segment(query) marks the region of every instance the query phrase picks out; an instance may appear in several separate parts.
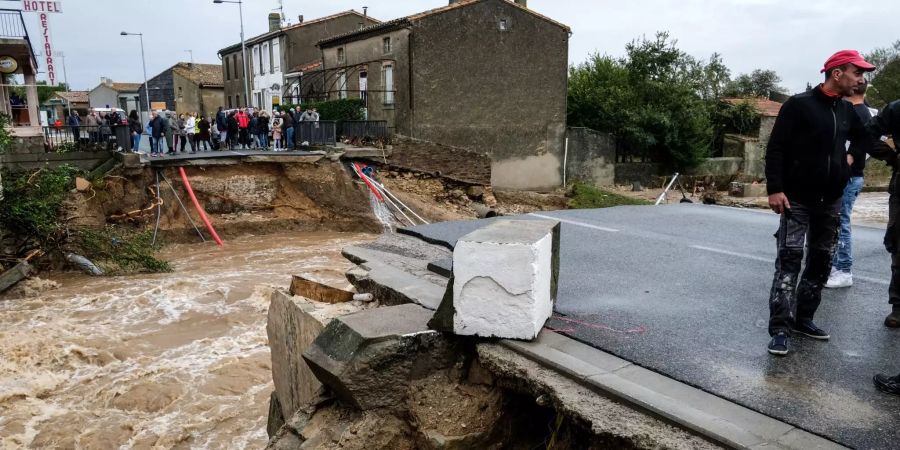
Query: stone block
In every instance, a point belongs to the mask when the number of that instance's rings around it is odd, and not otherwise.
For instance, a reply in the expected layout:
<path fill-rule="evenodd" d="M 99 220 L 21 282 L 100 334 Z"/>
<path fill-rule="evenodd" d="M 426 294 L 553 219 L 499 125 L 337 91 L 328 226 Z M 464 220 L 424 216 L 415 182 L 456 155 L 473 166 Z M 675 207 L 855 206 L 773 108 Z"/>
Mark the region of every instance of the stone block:
<path fill-rule="evenodd" d="M 361 410 L 397 407 L 402 405 L 407 395 L 407 389 L 403 388 L 417 363 L 417 353 L 429 339 L 439 338 L 439 334 L 428 330 L 427 323 L 433 312 L 415 304 L 403 305 L 371 309 L 338 318 L 330 323 L 303 355 L 308 365 L 317 378 L 328 387 L 343 401 Z"/>
<path fill-rule="evenodd" d="M 740 183 L 735 190 L 734 195 L 738 197 L 767 197 L 767 185 L 764 183 Z"/>
<path fill-rule="evenodd" d="M 268 316 L 267 331 L 272 361 L 272 371 L 275 393 L 282 412 L 282 417 L 291 417 L 296 410 L 316 400 L 321 384 L 303 360 L 302 353 L 309 348 L 317 337 L 333 318 L 359 311 L 360 307 L 355 306 L 351 303 L 328 304 L 316 303 L 277 289 L 271 296 Z"/>
<path fill-rule="evenodd" d="M 547 319 L 551 316 L 556 296 L 559 265 L 559 222 L 550 220 L 498 220 L 459 239 L 453 252 L 453 274 L 441 304 L 429 325 L 435 329 L 461 335 L 531 340 L 537 336 Z"/>

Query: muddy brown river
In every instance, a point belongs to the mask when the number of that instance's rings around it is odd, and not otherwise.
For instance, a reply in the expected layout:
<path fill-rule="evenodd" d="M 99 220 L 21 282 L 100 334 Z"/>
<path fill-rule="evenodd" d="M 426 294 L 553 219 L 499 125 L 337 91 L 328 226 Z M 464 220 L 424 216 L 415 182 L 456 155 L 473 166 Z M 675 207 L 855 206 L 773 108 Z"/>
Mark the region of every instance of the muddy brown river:
<path fill-rule="evenodd" d="M 342 274 L 351 264 L 339 255 L 341 247 L 374 238 L 370 235 L 331 233 L 293 233 L 238 238 L 219 250 L 212 244 L 180 244 L 167 247 L 161 255 L 174 264 L 175 273 L 104 278 L 94 278 L 77 274 L 41 275 L 60 287 L 39 293 L 8 295 L 0 300 L 0 448 L 127 448 L 144 449 L 193 448 L 263 448 L 267 440 L 265 429 L 269 395 L 273 388 L 265 327 L 269 293 L 276 287 L 288 287 L 291 274 L 303 274 L 335 286 L 350 287 Z M 31 287 L 40 287 L 41 281 L 31 281 Z"/>

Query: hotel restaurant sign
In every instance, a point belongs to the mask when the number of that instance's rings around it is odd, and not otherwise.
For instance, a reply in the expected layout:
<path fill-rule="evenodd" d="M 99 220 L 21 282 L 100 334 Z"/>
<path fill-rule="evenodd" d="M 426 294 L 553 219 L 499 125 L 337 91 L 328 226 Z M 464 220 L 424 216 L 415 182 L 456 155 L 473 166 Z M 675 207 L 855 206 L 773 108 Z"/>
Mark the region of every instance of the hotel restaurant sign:
<path fill-rule="evenodd" d="M 38 14 L 41 32 L 40 35 L 41 43 L 47 68 L 46 70 L 49 84 L 53 86 L 57 85 L 55 66 L 53 58 L 53 50 L 50 31 L 48 14 L 53 13 L 62 13 L 61 2 L 57 1 L 22 0 L 22 12 L 32 12 Z"/>

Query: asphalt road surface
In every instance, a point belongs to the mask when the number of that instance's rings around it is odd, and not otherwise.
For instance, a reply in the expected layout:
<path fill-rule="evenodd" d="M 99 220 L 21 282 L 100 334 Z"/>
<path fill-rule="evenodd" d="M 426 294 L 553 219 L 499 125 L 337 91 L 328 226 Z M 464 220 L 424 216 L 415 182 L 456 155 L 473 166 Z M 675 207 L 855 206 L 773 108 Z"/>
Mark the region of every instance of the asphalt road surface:
<path fill-rule="evenodd" d="M 886 302 L 891 260 L 882 245 L 883 229 L 854 226 L 854 287 L 825 291 L 815 322 L 832 334 L 831 342 L 822 342 L 796 337 L 788 357 L 774 357 L 767 353 L 768 294 L 774 272 L 775 240 L 778 216 L 768 212 L 699 205 L 680 204 L 660 207 L 638 206 L 538 213 L 523 217 L 552 218 L 562 221 L 560 281 L 556 314 L 547 326 L 605 351 L 799 427 L 856 448 L 897 448 L 900 441 L 900 397 L 880 394 L 870 382 L 874 372 L 900 372 L 900 331 L 886 329 L 881 322 L 890 309 Z M 438 223 L 404 231 L 452 248 L 458 238 L 488 221 Z"/>

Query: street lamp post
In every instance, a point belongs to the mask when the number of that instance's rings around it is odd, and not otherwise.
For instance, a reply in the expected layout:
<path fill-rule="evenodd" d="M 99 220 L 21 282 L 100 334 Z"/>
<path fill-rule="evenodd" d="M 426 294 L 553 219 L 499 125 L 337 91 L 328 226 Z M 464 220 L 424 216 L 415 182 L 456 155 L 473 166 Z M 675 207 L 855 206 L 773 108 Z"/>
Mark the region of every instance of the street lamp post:
<path fill-rule="evenodd" d="M 234 3 L 238 4 L 240 21 L 240 31 L 242 54 L 243 63 L 242 67 L 244 82 L 246 107 L 254 107 L 250 96 L 249 81 L 248 82 L 249 71 L 247 68 L 248 61 L 246 51 L 242 13 L 242 0 L 213 0 L 213 3 L 217 4 L 228 3 Z"/>
<path fill-rule="evenodd" d="M 142 59 L 142 64 L 144 79 L 144 84 L 146 99 L 146 104 L 148 116 L 149 117 L 151 113 L 149 95 L 149 87 L 147 77 L 145 58 L 144 50 L 143 37 L 143 33 L 130 33 L 123 30 L 120 34 L 123 36 L 135 35 L 139 36 L 140 40 Z"/>

